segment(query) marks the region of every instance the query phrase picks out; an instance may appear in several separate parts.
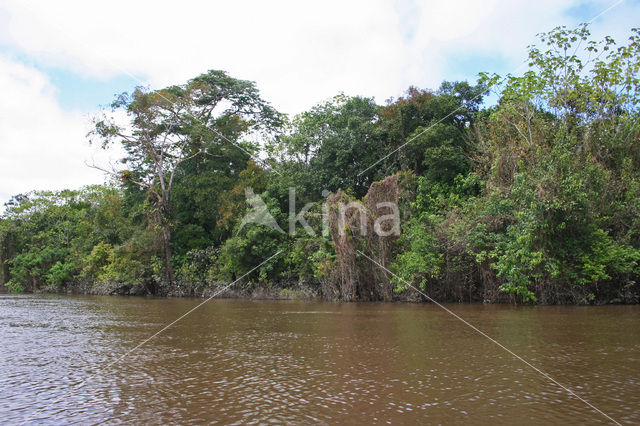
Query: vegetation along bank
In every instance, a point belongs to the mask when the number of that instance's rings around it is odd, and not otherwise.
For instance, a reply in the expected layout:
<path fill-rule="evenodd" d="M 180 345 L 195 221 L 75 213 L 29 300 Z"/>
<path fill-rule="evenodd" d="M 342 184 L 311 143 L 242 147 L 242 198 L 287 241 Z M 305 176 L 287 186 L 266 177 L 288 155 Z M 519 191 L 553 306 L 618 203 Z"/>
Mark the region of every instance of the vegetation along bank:
<path fill-rule="evenodd" d="M 320 297 L 333 300 L 423 300 L 409 285 L 413 285 L 438 301 L 453 301 L 561 304 L 639 303 L 640 208 L 640 32 L 636 28 L 625 43 L 617 44 L 610 38 L 592 42 L 587 26 L 572 29 L 558 28 L 540 36 L 538 46 L 529 47 L 529 70 L 521 76 L 481 74 L 477 84 L 444 81 L 437 91 L 410 87 L 403 96 L 380 105 L 367 97 L 339 95 L 291 118 L 277 112 L 260 94 L 253 82 L 238 80 L 221 71 L 209 71 L 183 84 L 156 90 L 139 89 L 118 96 L 112 107 L 127 112 L 129 123 L 116 123 L 109 110 L 94 120 L 90 143 L 124 148 L 121 170 L 104 170 L 111 178 L 109 184 L 55 192 L 35 192 L 13 196 L 0 219 L 0 283 L 12 292 L 50 291 L 110 294 L 209 295 L 238 279 L 233 295 L 261 297 Z M 400 219 L 400 233 L 381 237 L 371 230 L 380 212 L 373 207 L 379 202 L 396 203 Z M 258 198 L 279 227 L 244 221 L 249 190 Z M 290 188 L 295 188 L 295 205 L 313 204 L 301 217 L 309 224 L 289 231 Z M 365 206 L 365 214 L 352 210 L 341 223 L 336 206 L 358 200 Z"/>

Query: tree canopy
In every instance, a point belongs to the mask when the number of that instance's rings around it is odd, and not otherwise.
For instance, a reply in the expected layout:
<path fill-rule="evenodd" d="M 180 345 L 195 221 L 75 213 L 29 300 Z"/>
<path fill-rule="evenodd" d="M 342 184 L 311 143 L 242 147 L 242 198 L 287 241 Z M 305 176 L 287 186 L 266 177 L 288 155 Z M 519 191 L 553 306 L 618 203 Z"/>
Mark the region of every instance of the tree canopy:
<path fill-rule="evenodd" d="M 414 301 L 410 284 L 437 300 L 531 303 L 638 303 L 640 264 L 640 30 L 633 29 L 627 43 L 619 44 L 609 37 L 593 41 L 587 24 L 574 29 L 560 27 L 539 35 L 539 43 L 528 48 L 529 70 L 520 76 L 482 73 L 476 83 L 446 81 L 436 90 L 411 87 L 401 96 L 378 105 L 372 97 L 337 95 L 291 118 L 277 112 L 260 94 L 254 82 L 236 79 L 221 71 L 209 71 L 184 83 L 156 90 L 142 88 L 117 96 L 112 109 L 96 119 L 89 139 L 105 147 L 120 143 L 126 153 L 117 167 L 105 169 L 113 178 L 110 184 L 73 191 L 39 192 L 15 195 L 0 218 L 0 278 L 13 291 L 69 291 L 156 294 L 201 294 L 247 273 L 248 286 L 316 294 L 326 298 L 394 298 Z M 393 239 L 361 238 L 356 214 L 350 215 L 345 235 L 337 236 L 335 222 L 322 232 L 322 225 L 336 218 L 335 203 L 361 201 L 369 225 L 379 216 L 372 207 L 386 196 L 394 199 L 400 208 L 401 234 Z M 241 221 L 250 208 L 246 194 L 260 198 L 263 208 L 279 227 Z M 292 187 L 295 192 L 295 215 L 309 202 L 298 217 L 318 232 L 309 233 L 301 225 L 288 235 Z M 372 270 L 371 263 L 353 253 L 367 249 L 395 274 Z M 484 101 L 491 90 L 498 101 L 488 105 Z M 126 113 L 127 121 L 118 121 L 117 109 Z M 276 251 L 284 254 L 264 264 Z M 348 288 L 344 283 L 369 280 Z"/>

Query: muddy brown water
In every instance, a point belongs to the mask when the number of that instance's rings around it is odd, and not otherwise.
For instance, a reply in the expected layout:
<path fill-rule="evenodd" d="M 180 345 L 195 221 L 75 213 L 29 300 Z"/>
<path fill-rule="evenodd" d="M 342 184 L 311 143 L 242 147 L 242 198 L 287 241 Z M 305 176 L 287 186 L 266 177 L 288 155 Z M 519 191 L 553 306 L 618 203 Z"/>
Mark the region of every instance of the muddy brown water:
<path fill-rule="evenodd" d="M 284 422 L 301 424 L 434 423 L 538 423 L 589 424 L 610 423 L 605 417 L 433 304 L 416 304 L 217 300 L 206 304 L 114 365 L 108 365 L 202 300 L 107 297 L 0 296 L 0 422 L 5 423 L 213 423 L 231 424 Z M 450 304 L 446 306 L 621 423 L 640 423 L 640 306 L 569 307 L 519 307 Z"/>

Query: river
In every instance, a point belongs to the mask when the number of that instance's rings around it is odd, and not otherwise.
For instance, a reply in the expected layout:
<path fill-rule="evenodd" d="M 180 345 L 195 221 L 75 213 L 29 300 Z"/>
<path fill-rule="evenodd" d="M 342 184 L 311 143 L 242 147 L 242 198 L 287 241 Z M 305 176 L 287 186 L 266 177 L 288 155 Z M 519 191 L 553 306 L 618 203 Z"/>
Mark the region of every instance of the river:
<path fill-rule="evenodd" d="M 640 306 L 568 307 L 519 307 L 499 305 L 445 305 L 450 309 L 598 409 L 594 409 L 459 320 L 433 304 L 345 303 L 278 301 L 211 300 L 129 354 L 132 349 L 203 300 L 108 297 L 22 296 L 4 295 L 0 297 L 0 422 L 5 423 L 206 423 L 268 423 L 273 422 L 341 424 L 394 423 L 444 423 L 459 422 L 503 424 L 524 423 L 611 424 L 605 415 L 621 423 L 640 423 Z"/>

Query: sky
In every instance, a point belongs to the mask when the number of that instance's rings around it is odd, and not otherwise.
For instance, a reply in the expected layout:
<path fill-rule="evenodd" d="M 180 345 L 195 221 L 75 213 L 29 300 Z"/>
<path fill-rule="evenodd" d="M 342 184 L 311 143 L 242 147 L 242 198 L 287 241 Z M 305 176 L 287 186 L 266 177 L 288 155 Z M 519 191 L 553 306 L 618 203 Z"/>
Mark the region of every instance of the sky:
<path fill-rule="evenodd" d="M 589 20 L 594 37 L 610 35 L 622 43 L 640 21 L 640 0 L 548 0 L 420 1 L 416 0 L 316 1 L 152 1 L 59 1 L 0 0 L 0 206 L 13 195 L 33 190 L 76 188 L 105 181 L 104 174 L 86 164 L 104 165 L 117 160 L 118 152 L 107 152 L 89 144 L 87 134 L 91 117 L 113 101 L 114 95 L 141 85 L 156 88 L 182 83 L 210 69 L 223 69 L 233 77 L 255 81 L 263 97 L 280 111 L 293 115 L 339 93 L 374 97 L 378 103 L 401 95 L 411 85 L 435 90 L 443 80 L 476 80 L 479 71 L 521 74 L 527 46 L 536 41 L 536 34 L 561 25 L 572 27 Z"/>

